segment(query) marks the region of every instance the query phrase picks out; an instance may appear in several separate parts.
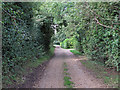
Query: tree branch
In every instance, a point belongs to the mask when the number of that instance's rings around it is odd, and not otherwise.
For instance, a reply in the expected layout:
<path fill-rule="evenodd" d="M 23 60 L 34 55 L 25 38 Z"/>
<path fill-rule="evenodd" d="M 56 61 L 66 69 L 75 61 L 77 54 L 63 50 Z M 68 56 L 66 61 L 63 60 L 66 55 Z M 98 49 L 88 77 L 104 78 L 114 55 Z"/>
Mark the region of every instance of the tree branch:
<path fill-rule="evenodd" d="M 109 27 L 111 26 L 107 26 L 100 23 L 96 17 L 95 15 L 94 21 L 95 19 L 97 23 L 98 24 L 104 27 L 109 28 L 113 28 L 113 26 Z"/>

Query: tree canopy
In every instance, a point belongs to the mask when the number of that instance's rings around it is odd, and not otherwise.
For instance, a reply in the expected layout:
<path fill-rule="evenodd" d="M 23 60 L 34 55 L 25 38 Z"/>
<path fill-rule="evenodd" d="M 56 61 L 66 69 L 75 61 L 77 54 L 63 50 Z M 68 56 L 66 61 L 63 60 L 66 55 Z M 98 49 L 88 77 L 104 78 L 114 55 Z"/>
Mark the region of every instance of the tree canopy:
<path fill-rule="evenodd" d="M 118 51 L 119 47 L 120 36 L 119 32 L 120 28 L 120 2 L 62 2 L 64 3 L 56 2 L 3 2 L 2 5 L 2 53 L 3 63 L 2 61 L 3 67 L 3 76 L 4 82 L 6 82 L 12 79 L 20 73 L 16 73 L 16 71 L 21 70 L 23 65 L 24 65 L 29 61 L 36 61 L 36 60 L 44 55 L 49 52 L 50 47 L 53 45 L 53 41 L 57 41 L 61 43 L 62 47 L 70 48 L 71 47 L 76 49 L 81 52 L 89 58 L 89 59 L 98 61 L 103 63 L 107 66 L 114 67 L 118 72 L 119 70 L 120 58 L 118 55 L 120 54 Z M 56 32 L 58 33 L 54 34 L 54 30 L 58 31 Z M 67 43 L 66 45 L 64 44 Z M 10 77 L 5 77 L 8 76 Z"/>

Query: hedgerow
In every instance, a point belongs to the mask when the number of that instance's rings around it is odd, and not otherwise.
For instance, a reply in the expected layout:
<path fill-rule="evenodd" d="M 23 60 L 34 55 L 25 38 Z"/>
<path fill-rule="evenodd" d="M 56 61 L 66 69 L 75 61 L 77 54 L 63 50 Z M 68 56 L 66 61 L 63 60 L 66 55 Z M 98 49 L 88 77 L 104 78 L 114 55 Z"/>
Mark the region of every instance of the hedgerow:
<path fill-rule="evenodd" d="M 35 61 L 39 58 L 48 53 L 48 52 L 50 48 L 51 40 L 52 34 L 53 36 L 53 31 L 51 27 L 51 26 L 53 22 L 53 18 L 50 16 L 48 16 L 43 13 L 41 13 L 41 16 L 34 12 L 40 10 L 37 6 L 38 4 L 40 7 L 41 3 L 37 4 L 36 3 L 22 2 L 5 2 L 3 3 L 2 4 L 2 44 L 2 61 L 3 69 L 2 67 L 3 81 L 3 85 L 5 84 L 9 85 L 11 82 L 14 83 L 16 82 L 15 76 L 16 77 L 20 75 L 19 71 L 23 69 L 22 67 L 28 63 L 29 62 Z"/>
<path fill-rule="evenodd" d="M 62 42 L 61 45 L 66 48 L 74 48 L 85 55 L 92 60 L 96 60 L 96 61 L 104 63 L 105 65 L 110 67 L 115 68 L 115 70 L 119 71 L 120 58 L 118 55 L 120 54 L 118 50 L 120 46 L 119 45 L 120 36 L 119 32 L 120 28 L 119 21 L 120 23 L 120 12 L 119 14 L 120 6 L 120 2 L 82 2 L 76 3 L 72 2 L 64 3 L 42 3 L 19 2 L 3 2 L 2 5 L 2 59 L 3 69 L 2 67 L 3 73 L 3 84 L 12 80 L 14 83 L 14 77 L 15 77 L 20 74 L 16 71 L 22 70 L 22 66 L 23 66 L 29 61 L 34 61 L 46 54 L 47 54 L 50 48 L 50 46 L 55 39 L 59 41 L 57 42 Z M 53 35 L 53 29 L 50 25 L 56 26 L 56 35 Z"/>
<path fill-rule="evenodd" d="M 85 2 L 73 3 L 72 2 L 68 3 L 62 4 L 63 8 L 61 8 L 61 21 L 64 20 L 68 23 L 65 27 L 64 23 L 59 30 L 57 34 L 58 36 L 59 34 L 58 39 L 61 43 L 62 42 L 66 39 L 63 38 L 69 38 L 76 37 L 77 41 L 75 44 L 77 50 L 85 54 L 89 59 L 104 63 L 105 65 L 115 69 L 115 70 L 119 71 L 120 58 L 119 55 L 120 53 L 118 52 L 119 46 L 119 42 L 120 36 L 119 32 L 120 28 L 120 15 L 119 11 L 120 7 L 120 2 Z M 65 34 L 64 37 L 62 37 L 60 36 L 64 34 Z M 61 39 L 62 38 L 64 39 Z"/>

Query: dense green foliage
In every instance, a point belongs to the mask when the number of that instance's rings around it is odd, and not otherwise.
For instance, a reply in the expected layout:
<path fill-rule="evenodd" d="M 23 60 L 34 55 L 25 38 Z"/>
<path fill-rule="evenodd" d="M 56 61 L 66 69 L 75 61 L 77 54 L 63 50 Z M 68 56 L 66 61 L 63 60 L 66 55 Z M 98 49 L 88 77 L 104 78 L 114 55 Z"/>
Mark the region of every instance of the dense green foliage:
<path fill-rule="evenodd" d="M 5 2 L 7 3 L 2 3 L 2 34 L 3 34 L 2 41 L 2 55 L 3 63 L 2 61 L 3 67 L 3 81 L 8 82 L 18 75 L 17 71 L 21 70 L 24 65 L 29 61 L 35 61 L 39 58 L 48 53 L 51 45 L 54 40 L 59 43 L 60 41 L 63 48 L 74 48 L 76 49 L 85 55 L 88 56 L 89 59 L 98 61 L 103 63 L 107 66 L 114 67 L 118 72 L 119 68 L 118 66 L 120 63 L 120 57 L 118 56 L 119 52 L 118 53 L 119 44 L 118 42 L 120 38 L 119 32 L 120 28 L 120 2 L 95 2 L 97 3 L 89 2 L 83 2 L 77 3 L 73 2 L 63 3 L 40 3 L 13 2 Z M 54 36 L 53 31 L 54 31 L 55 29 L 57 33 Z"/>
<path fill-rule="evenodd" d="M 2 35 L 3 33 L 2 42 L 2 49 L 3 63 L 2 61 L 3 67 L 3 84 L 6 83 L 8 83 L 13 80 L 13 82 L 17 82 L 13 79 L 21 74 L 17 71 L 19 71 L 23 69 L 21 68 L 29 62 L 35 61 L 42 57 L 44 55 L 48 53 L 50 48 L 50 44 L 52 44 L 51 39 L 51 38 L 53 34 L 53 30 L 51 27 L 51 26 L 53 23 L 53 18 L 50 16 L 46 15 L 40 10 L 39 6 L 43 4 L 39 3 L 40 4 L 35 3 L 26 3 L 20 2 L 22 3 L 14 2 L 10 3 L 6 2 L 8 3 L 2 3 L 2 11 L 3 9 L 2 16 L 3 14 L 2 21 Z M 38 9 L 40 14 L 36 13 L 38 12 Z"/>
<path fill-rule="evenodd" d="M 60 43 L 60 45 L 61 47 L 66 49 L 69 48 L 70 48 L 70 46 L 69 39 L 65 39 L 64 41 Z"/>
<path fill-rule="evenodd" d="M 118 49 L 119 45 L 118 42 L 120 38 L 119 36 L 120 24 L 120 12 L 119 14 L 120 6 L 120 2 L 97 2 L 95 3 L 91 2 L 87 3 L 89 2 L 74 3 L 71 2 L 67 3 L 56 3 L 61 10 L 58 9 L 59 15 L 61 16 L 61 20 L 58 21 L 59 22 L 55 22 L 59 25 L 61 25 L 56 35 L 58 37 L 57 40 L 61 42 L 62 42 L 62 47 L 67 48 L 65 47 L 69 48 L 69 44 L 66 44 L 66 39 L 69 39 L 73 37 L 76 37 L 77 41 L 75 45 L 77 50 L 85 54 L 89 59 L 98 61 L 103 63 L 108 66 L 113 67 L 115 67 L 118 72 L 119 69 L 120 59 L 118 55 L 119 54 Z M 59 21 L 60 21 L 62 22 L 60 23 Z M 66 22 L 63 22 L 64 21 Z"/>
<path fill-rule="evenodd" d="M 78 47 L 77 44 L 78 42 L 75 37 L 73 37 L 69 39 L 68 38 L 66 39 L 62 42 L 60 44 L 61 47 L 66 49 L 69 48 L 77 48 Z"/>

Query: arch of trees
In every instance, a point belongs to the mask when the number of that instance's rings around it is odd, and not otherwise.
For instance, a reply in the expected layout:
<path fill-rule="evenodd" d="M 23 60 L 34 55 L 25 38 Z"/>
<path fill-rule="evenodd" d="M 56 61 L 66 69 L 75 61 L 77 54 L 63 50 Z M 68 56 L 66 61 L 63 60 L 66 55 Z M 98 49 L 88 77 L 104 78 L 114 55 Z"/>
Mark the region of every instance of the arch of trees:
<path fill-rule="evenodd" d="M 64 40 L 68 39 L 72 46 L 74 48 L 85 54 L 87 56 L 92 60 L 96 60 L 102 62 L 106 65 L 108 66 L 115 67 L 118 72 L 119 69 L 120 59 L 118 55 L 119 53 L 118 51 L 119 47 L 119 43 L 120 18 L 120 2 L 95 2 L 97 3 L 91 2 L 82 2 L 78 3 L 72 2 L 57 3 L 57 2 L 52 3 L 52 2 L 47 3 L 41 2 L 9 2 L 5 2 L 3 3 L 2 4 L 2 52 L 3 75 L 3 79 L 5 80 L 12 79 L 16 73 L 15 71 L 20 70 L 24 64 L 25 65 L 28 61 L 38 60 L 37 59 L 46 54 L 49 53 L 49 50 L 52 45 L 54 40 L 61 42 L 65 42 Z M 57 25 L 57 33 L 58 34 L 54 35 L 54 31 L 52 27 L 51 26 L 53 25 Z M 8 77 L 5 76 L 10 76 Z"/>

